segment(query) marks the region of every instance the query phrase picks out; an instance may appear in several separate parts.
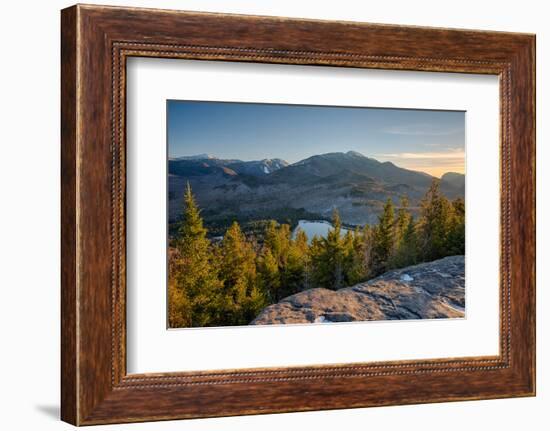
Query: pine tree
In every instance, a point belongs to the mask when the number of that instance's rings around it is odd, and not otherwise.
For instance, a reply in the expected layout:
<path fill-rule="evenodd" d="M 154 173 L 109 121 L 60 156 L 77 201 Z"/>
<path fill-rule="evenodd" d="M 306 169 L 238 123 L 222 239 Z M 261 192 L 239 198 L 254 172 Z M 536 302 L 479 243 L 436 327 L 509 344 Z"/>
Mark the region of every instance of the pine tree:
<path fill-rule="evenodd" d="M 395 231 L 396 247 L 399 247 L 399 243 L 400 243 L 409 224 L 409 221 L 412 217 L 408 210 L 408 206 L 409 202 L 407 197 L 403 196 L 400 201 L 400 207 L 398 210 L 395 225 L 396 233 Z"/>
<path fill-rule="evenodd" d="M 361 229 L 360 234 L 360 238 L 362 238 L 363 246 L 363 251 L 364 255 L 362 257 L 364 262 L 365 270 L 365 279 L 373 276 L 372 262 L 373 256 L 374 242 L 375 238 L 376 228 L 367 224 Z"/>
<path fill-rule="evenodd" d="M 418 257 L 417 252 L 418 244 L 416 230 L 416 226 L 412 217 L 410 217 L 394 257 L 392 265 L 395 268 L 400 268 L 418 263 Z"/>
<path fill-rule="evenodd" d="M 329 270 L 332 281 L 332 289 L 336 290 L 343 287 L 344 279 L 343 267 L 344 263 L 344 244 L 341 235 L 341 220 L 337 209 L 334 209 L 333 213 L 332 222 L 333 227 L 329 231 L 326 238 L 326 252 L 328 255 L 328 259 L 330 266 Z"/>
<path fill-rule="evenodd" d="M 238 223 L 234 222 L 226 232 L 222 241 L 220 252 L 221 252 L 220 276 L 223 281 L 224 300 L 222 306 L 224 318 L 231 325 L 248 324 L 265 304 L 265 299 L 258 288 L 258 283 L 256 271 L 256 255 L 251 243 L 247 241 Z"/>
<path fill-rule="evenodd" d="M 263 255 L 259 260 L 259 266 L 262 270 L 262 278 L 266 284 L 266 280 L 270 280 L 268 290 L 272 298 L 276 301 L 303 290 L 309 282 L 309 263 L 308 242 L 307 237 L 303 231 L 299 230 L 296 235 L 296 239 L 292 239 L 292 235 L 289 224 L 284 224 L 278 225 L 275 221 L 271 221 L 268 225 L 264 236 Z M 275 272 L 279 278 L 275 281 L 274 278 Z M 277 266 L 276 271 L 274 265 L 275 261 Z"/>
<path fill-rule="evenodd" d="M 185 292 L 178 288 L 177 283 L 177 277 L 178 271 L 181 265 L 181 256 L 179 256 L 178 250 L 173 247 L 169 247 L 168 251 L 169 259 L 169 263 L 168 270 L 169 274 L 168 285 L 168 313 L 169 327 L 174 328 L 186 327 L 191 326 L 191 305 Z"/>
<path fill-rule="evenodd" d="M 348 231 L 344 237 L 344 276 L 346 285 L 353 285 L 365 280 L 369 277 L 370 271 L 370 251 L 371 245 L 370 230 L 368 225 L 362 228 L 357 227 L 354 231 Z"/>
<path fill-rule="evenodd" d="M 307 252 L 308 246 L 306 233 L 299 229 L 295 239 L 289 239 L 288 244 L 287 253 L 284 266 L 282 269 L 282 278 L 281 283 L 283 287 L 282 293 L 285 297 L 296 293 L 304 289 L 307 281 L 307 275 L 306 271 L 309 264 L 308 259 L 309 257 Z M 290 237 L 290 230 L 288 234 Z"/>
<path fill-rule="evenodd" d="M 403 196 L 400 202 L 400 206 L 395 224 L 395 235 L 394 250 L 390 262 L 389 268 L 399 268 L 410 265 L 416 262 L 416 250 L 417 246 L 416 229 L 413 217 L 408 208 L 408 198 Z"/>
<path fill-rule="evenodd" d="M 308 242 L 308 238 L 306 234 L 302 229 L 298 229 L 295 236 L 294 243 L 295 247 L 299 249 L 301 254 L 307 254 L 308 249 L 309 247 Z"/>
<path fill-rule="evenodd" d="M 372 254 L 372 269 L 374 274 L 377 275 L 382 273 L 389 269 L 395 245 L 395 231 L 394 208 L 392 200 L 389 197 L 379 218 L 379 222 L 374 234 L 374 240 Z"/>
<path fill-rule="evenodd" d="M 215 269 L 214 258 L 207 235 L 207 231 L 204 226 L 189 183 L 187 183 L 184 199 L 184 210 L 183 219 L 180 225 L 175 246 L 179 255 L 177 266 L 175 272 L 171 297 L 175 300 L 170 305 L 169 316 L 179 316 L 178 320 L 174 317 L 174 326 L 186 322 L 188 326 L 208 326 L 216 323 L 214 317 L 216 313 L 216 301 L 220 292 L 221 284 L 218 279 Z"/>
<path fill-rule="evenodd" d="M 465 206 L 463 198 L 457 198 L 452 203 L 452 214 L 449 228 L 447 253 L 450 255 L 461 255 L 465 254 Z"/>
<path fill-rule="evenodd" d="M 311 258 L 314 284 L 319 287 L 336 290 L 344 286 L 344 265 L 345 255 L 344 242 L 341 233 L 341 220 L 337 209 L 333 210 L 332 227 L 325 238 L 320 238 L 314 237 L 311 247 Z"/>
<path fill-rule="evenodd" d="M 248 324 L 257 317 L 264 308 L 269 304 L 267 301 L 267 297 L 260 284 L 254 284 L 244 301 L 242 305 L 242 311 L 241 324 Z"/>
<path fill-rule="evenodd" d="M 311 276 L 312 266 L 311 261 L 310 248 L 308 238 L 305 232 L 300 229 L 297 234 L 295 240 L 295 244 L 299 251 L 302 265 L 303 269 L 303 281 L 302 290 L 311 289 Z"/>
<path fill-rule="evenodd" d="M 261 285 L 263 290 L 267 293 L 270 303 L 277 303 L 281 298 L 280 290 L 281 284 L 281 280 L 278 261 L 274 256 L 271 250 L 268 246 L 264 246 L 263 250 L 259 257 L 257 266 Z"/>
<path fill-rule="evenodd" d="M 168 312 L 169 328 L 179 328 L 192 326 L 191 316 L 192 310 L 188 298 L 181 289 L 178 289 L 175 283 L 169 282 L 168 285 Z"/>
<path fill-rule="evenodd" d="M 421 211 L 420 228 L 421 232 L 420 245 L 420 254 L 423 261 L 430 261 L 441 258 L 448 255 L 448 238 L 452 213 L 452 208 L 448 200 L 440 193 L 439 181 L 435 178 L 421 203 Z"/>
<path fill-rule="evenodd" d="M 266 246 L 270 248 L 274 256 L 277 260 L 280 268 L 285 266 L 291 239 L 291 234 L 289 225 L 286 224 L 278 225 L 276 221 L 272 220 L 271 219 L 266 230 L 264 241 Z"/>
<path fill-rule="evenodd" d="M 309 250 L 309 259 L 311 263 L 311 283 L 312 287 L 317 288 L 321 287 L 328 288 L 329 280 L 330 280 L 327 269 L 328 265 L 327 255 L 325 245 L 322 237 L 316 235 L 312 238 Z"/>

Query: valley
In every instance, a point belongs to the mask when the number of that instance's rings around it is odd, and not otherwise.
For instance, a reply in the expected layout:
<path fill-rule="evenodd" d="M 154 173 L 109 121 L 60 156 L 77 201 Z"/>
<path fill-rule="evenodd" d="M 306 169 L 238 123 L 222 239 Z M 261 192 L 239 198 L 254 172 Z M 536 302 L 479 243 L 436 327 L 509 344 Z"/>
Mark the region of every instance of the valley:
<path fill-rule="evenodd" d="M 267 221 L 273 219 L 280 223 L 288 223 L 293 230 L 300 221 L 330 221 L 334 209 L 338 210 L 343 224 L 350 227 L 376 223 L 386 201 L 389 197 L 398 209 L 402 197 L 407 197 L 409 210 L 415 217 L 418 213 L 420 201 L 428 189 L 434 177 L 425 173 L 401 168 L 390 162 L 382 162 L 353 151 L 343 153 L 336 152 L 316 155 L 292 164 L 280 159 L 267 159 L 255 161 L 243 161 L 235 159 L 221 159 L 206 154 L 170 159 L 168 164 L 169 174 L 168 180 L 169 216 L 170 232 L 174 231 L 175 224 L 181 216 L 184 189 L 188 181 L 191 185 L 211 236 L 220 236 L 234 221 L 238 221 L 247 233 L 262 230 Z M 442 176 L 440 183 L 441 192 L 449 199 L 464 198 L 465 188 L 465 175 L 456 173 L 448 173 Z"/>

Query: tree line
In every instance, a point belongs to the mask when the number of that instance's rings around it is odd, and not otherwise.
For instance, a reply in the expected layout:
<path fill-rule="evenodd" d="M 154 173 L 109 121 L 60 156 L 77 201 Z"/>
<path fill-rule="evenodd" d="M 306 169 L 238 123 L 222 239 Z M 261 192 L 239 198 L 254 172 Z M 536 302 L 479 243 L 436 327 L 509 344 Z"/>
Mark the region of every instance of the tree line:
<path fill-rule="evenodd" d="M 463 199 L 449 200 L 441 194 L 438 180 L 434 180 L 420 204 L 420 215 L 415 219 L 410 211 L 407 198 L 403 196 L 397 208 L 390 198 L 385 204 L 377 225 L 365 225 L 343 233 L 341 220 L 337 210 L 333 212 L 332 227 L 325 238 L 315 236 L 309 241 L 304 231 L 300 230 L 293 236 L 290 225 L 269 221 L 262 238 L 244 233 L 237 222 L 233 222 L 218 243 L 210 241 L 189 183 L 184 194 L 184 213 L 175 237 L 171 242 L 169 257 L 169 327 L 231 326 L 248 324 L 267 306 L 295 293 L 308 289 L 320 287 L 334 290 L 370 279 L 390 270 L 437 259 L 447 256 L 464 254 L 465 240 L 465 208 Z"/>

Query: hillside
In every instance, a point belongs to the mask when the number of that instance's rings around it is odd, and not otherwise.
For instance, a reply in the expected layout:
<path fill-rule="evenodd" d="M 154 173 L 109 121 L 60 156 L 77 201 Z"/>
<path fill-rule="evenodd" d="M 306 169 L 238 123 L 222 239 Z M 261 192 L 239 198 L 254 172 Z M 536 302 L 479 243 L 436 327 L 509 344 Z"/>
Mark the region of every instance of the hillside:
<path fill-rule="evenodd" d="M 197 156 L 169 160 L 169 220 L 175 222 L 181 213 L 182 195 L 186 182 L 190 182 L 207 223 L 233 219 L 255 219 L 272 218 L 273 214 L 292 215 L 329 219 L 334 208 L 338 209 L 344 223 L 352 225 L 362 225 L 366 223 L 375 223 L 385 201 L 390 197 L 397 205 L 402 196 L 407 196 L 413 213 L 434 178 L 430 175 L 401 168 L 389 162 L 380 162 L 356 152 L 318 154 L 290 165 L 282 159 L 266 159 L 258 161 L 247 161 L 218 159 L 211 156 L 204 158 Z M 464 174 L 445 174 L 441 182 L 441 190 L 450 199 L 464 196 Z"/>

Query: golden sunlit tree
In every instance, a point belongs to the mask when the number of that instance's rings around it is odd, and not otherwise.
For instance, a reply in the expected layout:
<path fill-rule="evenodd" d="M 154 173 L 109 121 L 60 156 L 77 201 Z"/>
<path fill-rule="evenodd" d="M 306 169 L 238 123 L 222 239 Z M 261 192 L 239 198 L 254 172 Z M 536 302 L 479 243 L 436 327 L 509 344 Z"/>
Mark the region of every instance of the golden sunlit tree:
<path fill-rule="evenodd" d="M 234 222 L 225 234 L 221 246 L 221 261 L 219 274 L 223 282 L 223 300 L 220 306 L 224 320 L 230 325 L 248 324 L 266 305 L 265 295 L 261 292 L 256 271 L 256 254 L 252 245 L 246 238 L 237 222 Z"/>
<path fill-rule="evenodd" d="M 207 231 L 204 226 L 189 183 L 188 182 L 184 195 L 184 210 L 183 219 L 178 230 L 178 235 L 175 244 L 178 256 L 173 280 L 169 283 L 169 296 L 175 300 L 169 304 L 169 316 L 175 320 L 169 323 L 175 326 L 182 322 L 186 322 L 188 326 L 209 326 L 215 323 L 213 318 L 216 314 L 217 300 L 221 292 L 221 284 L 218 278 L 210 242 L 207 238 Z"/>
<path fill-rule="evenodd" d="M 345 282 L 344 264 L 345 258 L 345 246 L 344 239 L 341 233 L 342 229 L 341 219 L 337 210 L 333 210 L 332 225 L 327 234 L 326 238 L 319 238 L 315 237 L 312 242 L 311 250 L 312 278 L 316 286 L 335 290 L 344 286 Z"/>
<path fill-rule="evenodd" d="M 267 293 L 269 301 L 272 303 L 278 302 L 281 296 L 280 292 L 281 280 L 279 269 L 279 264 L 277 260 L 274 256 L 270 248 L 266 246 L 264 246 L 261 253 L 258 257 L 258 262 L 257 264 L 259 276 L 259 281 L 263 290 Z"/>

